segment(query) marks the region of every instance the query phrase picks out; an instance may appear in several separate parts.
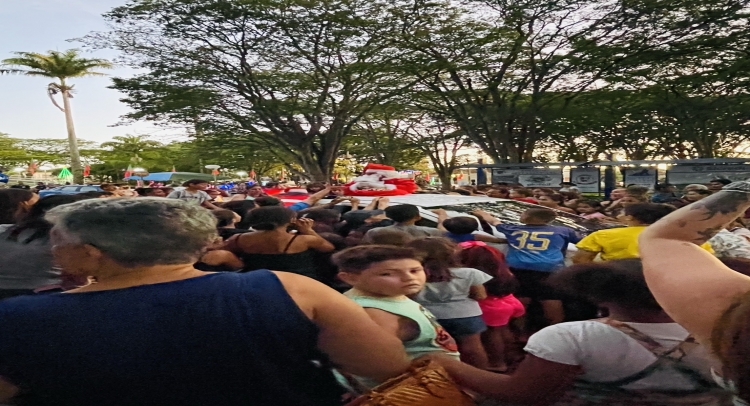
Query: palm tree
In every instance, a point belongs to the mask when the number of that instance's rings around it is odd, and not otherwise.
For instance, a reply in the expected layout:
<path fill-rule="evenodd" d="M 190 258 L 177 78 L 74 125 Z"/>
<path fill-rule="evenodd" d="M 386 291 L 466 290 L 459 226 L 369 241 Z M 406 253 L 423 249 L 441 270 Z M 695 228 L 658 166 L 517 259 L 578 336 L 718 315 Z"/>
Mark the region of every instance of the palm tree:
<path fill-rule="evenodd" d="M 105 74 L 91 70 L 98 68 L 109 69 L 113 67 L 112 63 L 104 59 L 90 59 L 80 57 L 78 49 L 72 49 L 64 52 L 50 51 L 46 54 L 27 52 L 15 52 L 16 57 L 3 60 L 0 69 L 0 73 L 14 73 L 32 76 L 39 76 L 58 79 L 47 86 L 47 92 L 53 104 L 65 114 L 69 145 L 72 172 L 75 184 L 83 184 L 83 173 L 69 98 L 73 97 L 73 85 L 67 83 L 67 79 L 89 76 L 101 76 Z M 58 104 L 54 96 L 59 93 L 62 97 L 63 107 Z"/>

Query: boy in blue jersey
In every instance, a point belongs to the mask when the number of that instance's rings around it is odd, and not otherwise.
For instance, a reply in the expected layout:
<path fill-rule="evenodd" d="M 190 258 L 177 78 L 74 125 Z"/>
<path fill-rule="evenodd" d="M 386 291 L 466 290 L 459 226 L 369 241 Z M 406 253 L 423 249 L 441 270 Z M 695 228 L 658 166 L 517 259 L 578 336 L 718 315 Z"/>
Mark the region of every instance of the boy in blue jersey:
<path fill-rule="evenodd" d="M 563 305 L 554 291 L 547 286 L 545 282 L 553 272 L 563 267 L 568 244 L 575 244 L 581 239 L 572 229 L 565 227 L 548 225 L 556 216 L 555 212 L 551 210 L 542 208 L 533 208 L 525 211 L 520 218 L 523 225 L 504 224 L 487 212 L 476 210 L 473 214 L 483 219 L 506 236 L 509 246 L 506 262 L 520 283 L 520 290 L 517 295 L 527 306 L 532 301 L 539 301 L 543 309 L 545 318 L 550 325 L 564 321 Z"/>

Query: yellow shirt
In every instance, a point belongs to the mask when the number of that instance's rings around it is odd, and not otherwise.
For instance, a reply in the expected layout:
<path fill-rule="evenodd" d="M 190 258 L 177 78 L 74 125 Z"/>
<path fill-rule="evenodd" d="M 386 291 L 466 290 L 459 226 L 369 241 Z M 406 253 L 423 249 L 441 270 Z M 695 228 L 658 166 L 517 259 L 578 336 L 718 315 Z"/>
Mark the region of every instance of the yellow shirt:
<path fill-rule="evenodd" d="M 600 253 L 602 260 L 608 260 L 632 258 L 639 258 L 638 243 L 638 236 L 647 226 L 629 226 L 622 228 L 617 228 L 597 231 L 583 238 L 575 247 L 587 251 Z M 713 254 L 713 250 L 708 242 L 700 246 Z"/>

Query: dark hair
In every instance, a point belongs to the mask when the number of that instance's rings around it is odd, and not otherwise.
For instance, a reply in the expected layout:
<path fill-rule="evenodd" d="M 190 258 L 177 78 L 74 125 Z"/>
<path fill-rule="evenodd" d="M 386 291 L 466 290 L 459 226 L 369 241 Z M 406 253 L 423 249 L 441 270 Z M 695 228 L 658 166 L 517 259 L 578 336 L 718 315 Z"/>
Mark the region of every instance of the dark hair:
<path fill-rule="evenodd" d="M 673 187 L 674 187 L 674 185 L 667 183 L 658 183 L 657 185 L 656 183 L 655 190 L 658 191 L 666 191 L 668 188 Z"/>
<path fill-rule="evenodd" d="M 279 199 L 274 197 L 268 196 L 263 196 L 256 198 L 254 201 L 257 206 L 262 207 L 269 207 L 280 206 L 283 202 Z"/>
<path fill-rule="evenodd" d="M 600 209 L 602 206 L 600 201 L 594 200 L 580 200 L 576 203 L 578 204 L 582 204 L 587 205 L 591 207 L 596 209 Z"/>
<path fill-rule="evenodd" d="M 392 260 L 411 259 L 420 261 L 424 258 L 413 249 L 409 248 L 383 245 L 364 245 L 346 249 L 332 256 L 332 262 L 338 267 L 340 272 L 355 273 L 361 273 L 376 263 Z"/>
<path fill-rule="evenodd" d="M 0 189 L 0 224 L 15 224 L 17 218 L 22 212 L 22 203 L 29 201 L 34 197 L 34 193 L 26 189 Z"/>
<path fill-rule="evenodd" d="M 694 189 L 696 190 L 691 190 L 685 193 L 685 194 L 693 192 L 694 193 L 705 196 L 711 195 L 713 194 L 711 191 L 702 189 Z"/>
<path fill-rule="evenodd" d="M 588 300 L 596 304 L 607 302 L 612 302 L 627 308 L 638 308 L 658 311 L 662 309 L 647 286 L 643 272 L 641 259 L 631 258 L 600 262 L 595 262 L 570 266 L 552 275 L 548 280 L 549 285 L 563 293 Z"/>
<path fill-rule="evenodd" d="M 473 232 L 478 230 L 479 225 L 475 217 L 460 216 L 446 219 L 443 223 L 444 228 L 451 233 L 456 234 L 470 234 Z"/>
<path fill-rule="evenodd" d="M 72 195 L 53 195 L 42 198 L 32 206 L 27 213 L 20 218 L 18 223 L 13 229 L 8 239 L 16 241 L 18 236 L 24 231 L 29 230 L 35 231 L 31 236 L 25 239 L 22 243 L 28 243 L 36 239 L 47 237 L 53 225 L 43 218 L 47 212 L 53 208 L 63 205 L 92 198 L 83 194 L 76 194 Z"/>
<path fill-rule="evenodd" d="M 251 210 L 257 207 L 257 206 L 254 200 L 238 200 L 234 201 L 225 202 L 221 203 L 221 207 L 225 209 L 232 210 L 243 218 Z"/>
<path fill-rule="evenodd" d="M 319 236 L 334 245 L 334 251 L 341 251 L 347 247 L 346 243 L 345 238 L 338 234 L 327 232 L 319 233 Z"/>
<path fill-rule="evenodd" d="M 416 250 L 424 255 L 423 265 L 427 276 L 426 280 L 428 283 L 435 282 L 446 282 L 452 280 L 454 276 L 450 271 L 450 268 L 455 267 L 459 264 L 456 255 L 457 245 L 452 241 L 446 238 L 440 237 L 425 237 L 410 241 L 406 246 Z"/>
<path fill-rule="evenodd" d="M 272 230 L 290 223 L 296 216 L 296 212 L 287 208 L 279 206 L 272 206 L 268 207 L 261 207 L 249 212 L 244 222 L 250 227 L 256 230 Z"/>
<path fill-rule="evenodd" d="M 533 196 L 533 191 L 527 188 L 514 188 L 511 190 L 526 197 L 530 197 Z"/>
<path fill-rule="evenodd" d="M 546 194 L 545 196 L 558 203 L 558 205 L 560 205 L 564 204 L 564 199 L 562 195 L 558 193 L 554 193 L 550 194 Z"/>
<path fill-rule="evenodd" d="M 367 239 L 370 244 L 377 245 L 386 245 L 403 247 L 415 238 L 413 236 L 405 232 L 396 229 L 384 227 L 380 227 L 371 232 L 366 233 Z"/>
<path fill-rule="evenodd" d="M 642 224 L 647 225 L 655 223 L 675 210 L 675 208 L 671 206 L 663 204 L 645 203 L 636 204 L 630 205 L 624 208 L 624 214 L 632 217 Z"/>
<path fill-rule="evenodd" d="M 409 204 L 403 204 L 399 205 L 391 206 L 385 209 L 385 213 L 387 217 L 393 220 L 398 223 L 406 222 L 420 216 L 419 210 L 417 206 Z"/>
<path fill-rule="evenodd" d="M 310 189 L 320 188 L 318 189 L 322 190 L 326 188 L 326 186 L 324 183 L 320 182 L 313 182 L 306 185 L 306 190 L 310 193 L 317 193 Z"/>
<path fill-rule="evenodd" d="M 471 191 L 467 190 L 463 188 L 456 188 L 452 191 L 459 194 L 463 196 L 471 196 Z"/>
<path fill-rule="evenodd" d="M 532 218 L 543 222 L 548 223 L 552 221 L 556 218 L 556 214 L 553 210 L 544 208 L 530 208 L 523 213 L 526 214 L 527 218 Z"/>
<path fill-rule="evenodd" d="M 142 187 L 141 188 L 137 188 L 135 189 L 139 196 L 141 196 L 145 197 L 149 195 L 149 193 L 153 192 L 155 189 L 156 188 Z"/>
<path fill-rule="evenodd" d="M 488 295 L 503 297 L 513 293 L 518 289 L 519 284 L 507 265 L 503 254 L 495 248 L 485 245 L 475 245 L 462 249 L 458 254 L 458 259 L 463 266 L 474 268 L 483 271 L 494 278 L 484 284 Z"/>
<path fill-rule="evenodd" d="M 732 183 L 732 181 L 728 179 L 724 179 L 718 178 L 710 181 L 709 183 L 720 183 L 724 185 L 728 185 L 728 184 Z"/>
<path fill-rule="evenodd" d="M 314 220 L 317 223 L 329 224 L 332 225 L 340 220 L 341 216 L 340 212 L 334 209 L 309 209 L 298 213 L 300 217 L 304 215 L 304 217 Z"/>
<path fill-rule="evenodd" d="M 181 185 L 184 187 L 188 187 L 192 185 L 203 184 L 203 183 L 208 184 L 211 182 L 205 180 L 199 179 L 192 179 L 186 181 Z"/>
<path fill-rule="evenodd" d="M 226 227 L 232 224 L 235 218 L 236 213 L 234 211 L 226 209 L 220 209 L 216 210 L 212 210 L 211 213 L 216 217 L 217 221 L 217 227 L 221 228 L 222 227 Z"/>
<path fill-rule="evenodd" d="M 632 196 L 644 196 L 648 193 L 649 189 L 648 187 L 637 185 L 629 185 L 626 189 L 626 193 Z"/>

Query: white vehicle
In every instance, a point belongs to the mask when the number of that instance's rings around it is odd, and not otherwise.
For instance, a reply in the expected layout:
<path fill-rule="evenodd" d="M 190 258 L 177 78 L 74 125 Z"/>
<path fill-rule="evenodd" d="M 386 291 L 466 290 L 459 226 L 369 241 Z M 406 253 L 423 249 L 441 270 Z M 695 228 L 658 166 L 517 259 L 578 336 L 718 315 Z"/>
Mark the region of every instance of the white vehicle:
<path fill-rule="evenodd" d="M 437 227 L 437 215 L 430 210 L 445 209 L 450 217 L 469 215 L 472 211 L 480 209 L 490 213 L 497 218 L 506 223 L 513 224 L 521 224 L 519 220 L 521 214 L 528 208 L 543 208 L 542 206 L 513 200 L 478 196 L 446 195 L 441 194 L 414 194 L 410 195 L 389 197 L 390 205 L 405 204 L 411 204 L 417 206 L 423 219 L 417 224 L 422 226 Z M 577 232 L 582 237 L 594 231 L 621 226 L 616 224 L 602 222 L 595 219 L 586 219 L 566 212 L 556 211 L 558 216 L 551 224 L 571 228 Z M 504 239 L 503 234 L 491 227 L 477 233 L 488 233 Z M 365 206 L 372 201 L 374 197 L 360 197 L 361 206 Z M 569 256 L 577 250 L 574 245 L 570 243 L 568 251 Z M 506 252 L 507 245 L 500 245 L 496 247 Z"/>

